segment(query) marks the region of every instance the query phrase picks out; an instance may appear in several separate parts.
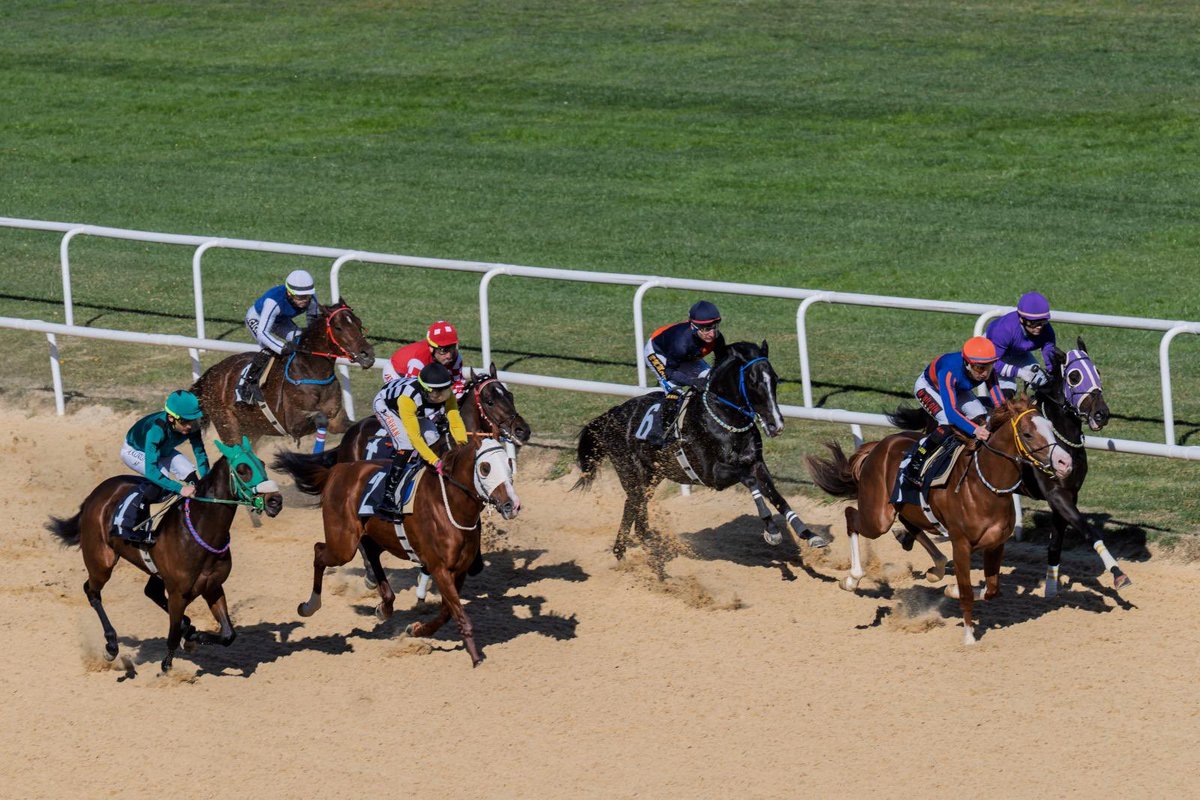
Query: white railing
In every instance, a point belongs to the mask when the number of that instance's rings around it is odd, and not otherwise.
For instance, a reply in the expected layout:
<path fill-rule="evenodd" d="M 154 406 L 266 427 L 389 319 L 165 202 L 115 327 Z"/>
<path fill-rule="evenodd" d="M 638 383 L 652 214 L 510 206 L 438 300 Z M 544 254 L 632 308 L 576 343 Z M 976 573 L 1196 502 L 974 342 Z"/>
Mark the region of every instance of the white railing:
<path fill-rule="evenodd" d="M 651 288 L 756 296 L 798 301 L 796 324 L 804 406 L 785 406 L 787 416 L 850 424 L 856 439 L 861 438 L 860 425 L 889 427 L 885 416 L 814 407 L 806 322 L 807 311 L 817 302 L 976 316 L 975 332 L 980 333 L 988 320 L 1012 310 L 1002 306 L 733 283 L 428 258 L 334 248 L 238 239 L 170 234 L 77 224 L 0 217 L 0 227 L 64 233 L 60 247 L 65 322 L 71 327 L 74 320 L 70 273 L 69 244 L 74 237 L 84 235 L 196 247 L 192 260 L 196 338 L 168 337 L 191 342 L 193 378 L 200 376 L 199 351 L 204 349 L 246 351 L 254 346 L 218 342 L 213 346 L 205 345 L 205 325 L 201 262 L 204 254 L 214 247 L 333 259 L 329 275 L 332 300 L 341 297 L 341 271 L 348 262 L 480 273 L 479 302 L 483 364 L 488 365 L 492 358 L 489 291 L 491 282 L 499 275 L 638 287 L 633 297 L 634 357 L 638 379 L 637 387 L 517 373 L 505 373 L 512 383 L 622 395 L 644 391 L 648 381 L 642 353 L 646 334 L 642 306 L 645 295 Z M 1054 321 L 1094 326 L 1163 331 L 1159 354 L 1165 444 L 1087 436 L 1088 448 L 1119 452 L 1192 459 L 1200 448 L 1176 446 L 1169 355 L 1170 342 L 1181 333 L 1200 334 L 1200 323 L 1055 311 Z M 354 415 L 347 368 L 341 370 L 344 400 L 349 414 Z M 58 359 L 52 354 L 52 371 L 59 371 Z M 46 331 L 53 351 L 55 331 Z M 58 330 L 80 336 L 76 331 L 99 329 Z"/>

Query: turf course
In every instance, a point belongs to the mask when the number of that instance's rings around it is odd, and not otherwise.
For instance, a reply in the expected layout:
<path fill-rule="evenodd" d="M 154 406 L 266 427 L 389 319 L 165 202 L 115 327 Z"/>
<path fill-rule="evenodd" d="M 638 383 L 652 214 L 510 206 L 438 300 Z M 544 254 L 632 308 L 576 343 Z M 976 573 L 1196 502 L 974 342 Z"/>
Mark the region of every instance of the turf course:
<path fill-rule="evenodd" d="M 1200 73 L 1194 50 L 1200 18 L 1189 4 L 1063 3 L 464 3 L 9 3 L 0 12 L 0 215 L 520 264 L 642 273 L 994 303 L 1038 287 L 1061 309 L 1200 320 L 1200 288 L 1196 276 Z M 494 285 L 492 326 L 501 368 L 632 383 L 631 289 L 500 278 Z M 970 334 L 968 318 L 817 305 L 809 316 L 816 395 L 828 406 L 877 411 L 905 398 L 920 367 Z M 78 323 L 139 330 L 191 333 L 190 249 L 78 238 L 71 246 Z M 1131 528 L 1129 536 L 1191 534 L 1200 522 L 1198 466 L 1102 453 L 1094 458 L 1083 506 Z M 477 341 L 477 277 L 431 271 L 354 267 L 342 287 L 386 351 L 444 315 Z M 97 342 L 63 341 L 64 373 L 76 407 L 94 402 L 143 407 L 187 381 L 187 356 Z M 1106 379 L 1114 437 L 1161 439 L 1156 334 L 1058 326 L 1062 343 L 1083 334 Z M 0 314 L 61 320 L 57 236 L 0 230 Z M 296 265 L 312 268 L 322 286 L 329 262 L 212 250 L 205 258 L 209 334 L 244 338 L 240 318 L 251 299 Z M 767 339 L 782 377 L 798 380 L 793 302 L 716 296 L 730 338 Z M 523 389 L 520 400 L 542 440 L 565 442 L 607 399 Z M 44 338 L 0 331 L 7 359 L 3 393 L 21 401 L 49 384 Z M 1173 347 L 1177 431 L 1182 443 L 1195 443 L 1200 423 L 1200 341 L 1182 336 Z M 845 428 L 796 422 L 770 450 L 776 473 L 802 481 L 799 456 Z M 654 324 L 681 318 L 692 295 L 652 291 L 646 310 Z M 799 384 L 790 383 L 781 399 L 799 404 Z"/>

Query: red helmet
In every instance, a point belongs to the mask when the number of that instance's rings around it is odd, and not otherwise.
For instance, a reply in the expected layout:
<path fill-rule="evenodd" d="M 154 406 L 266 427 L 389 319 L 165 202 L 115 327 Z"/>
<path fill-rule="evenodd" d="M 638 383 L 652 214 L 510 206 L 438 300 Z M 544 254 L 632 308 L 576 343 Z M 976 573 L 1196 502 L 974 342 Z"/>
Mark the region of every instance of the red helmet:
<path fill-rule="evenodd" d="M 427 341 L 431 348 L 455 346 L 459 343 L 457 331 L 454 326 L 450 323 L 446 321 L 437 321 L 428 327 L 427 336 Z"/>
<path fill-rule="evenodd" d="M 962 355 L 967 362 L 974 364 L 989 364 L 994 362 L 999 358 L 994 344 L 989 338 L 977 336 L 968 340 L 963 346 Z"/>

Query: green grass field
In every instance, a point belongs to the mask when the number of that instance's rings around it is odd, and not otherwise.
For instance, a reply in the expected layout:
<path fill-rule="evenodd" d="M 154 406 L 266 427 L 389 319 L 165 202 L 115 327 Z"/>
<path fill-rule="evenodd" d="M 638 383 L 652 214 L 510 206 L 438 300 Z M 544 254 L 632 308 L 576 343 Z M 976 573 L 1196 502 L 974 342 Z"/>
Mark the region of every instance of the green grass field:
<path fill-rule="evenodd" d="M 530 265 L 641 273 L 993 303 L 1039 287 L 1063 310 L 1200 320 L 1200 293 L 1194 261 L 1200 241 L 1200 63 L 1194 56 L 1200 16 L 1191 4 L 862 2 L 490 3 L 9 3 L 0 12 L 0 215 Z M 632 383 L 632 289 L 502 278 L 494 284 L 492 330 L 501 368 Z M 969 318 L 817 305 L 809 316 L 816 395 L 824 405 L 876 412 L 906 397 L 917 370 L 970 334 Z M 80 238 L 71 245 L 78 324 L 191 334 L 191 249 Z M 414 338 L 436 317 L 451 317 L 472 343 L 478 335 L 476 275 L 355 265 L 347 270 L 342 288 L 385 349 Z M 1085 508 L 1148 532 L 1192 533 L 1200 525 L 1199 466 L 1150 458 L 1097 454 L 1084 495 Z M 76 408 L 93 401 L 140 408 L 188 379 L 186 355 L 97 342 L 63 341 L 64 374 Z M 1162 439 L 1156 334 L 1059 326 L 1061 341 L 1083 334 L 1104 375 L 1116 438 Z M 0 229 L 0 314 L 61 321 L 57 235 Z M 296 265 L 325 274 L 329 262 L 212 250 L 204 259 L 209 333 L 243 339 L 240 320 L 249 301 Z M 800 403 L 793 302 L 718 296 L 730 338 L 769 339 L 787 402 Z M 542 440 L 563 442 L 609 399 L 522 390 L 520 402 Z M 23 403 L 50 384 L 43 337 L 0 331 L 7 362 L 3 392 Z M 1177 430 L 1182 443 L 1195 444 L 1200 426 L 1200 341 L 1182 336 L 1173 347 Z M 830 437 L 849 438 L 843 426 L 794 423 L 770 452 L 776 473 L 803 481 L 799 457 Z M 656 290 L 646 304 L 652 324 L 680 319 L 694 296 Z M 360 403 L 372 388 L 359 380 Z"/>

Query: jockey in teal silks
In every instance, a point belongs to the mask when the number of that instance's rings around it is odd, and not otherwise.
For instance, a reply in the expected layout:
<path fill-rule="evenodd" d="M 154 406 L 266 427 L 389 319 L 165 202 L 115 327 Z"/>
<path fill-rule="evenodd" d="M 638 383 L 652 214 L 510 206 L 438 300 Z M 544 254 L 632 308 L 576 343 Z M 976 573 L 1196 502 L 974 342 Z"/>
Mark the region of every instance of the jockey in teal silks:
<path fill-rule="evenodd" d="M 197 398 L 192 393 L 180 390 L 168 395 L 163 410 L 140 418 L 127 433 L 120 453 L 121 461 L 146 480 L 131 492 L 118 508 L 114 521 L 122 537 L 136 543 L 149 541 L 152 533 L 147 529 L 134 529 L 133 524 L 144 517 L 148 504 L 163 501 L 172 493 L 191 498 L 195 493 L 194 482 L 208 474 L 209 464 L 199 426 L 202 413 Z M 176 449 L 185 442 L 189 443 L 196 459 L 195 466 Z"/>

